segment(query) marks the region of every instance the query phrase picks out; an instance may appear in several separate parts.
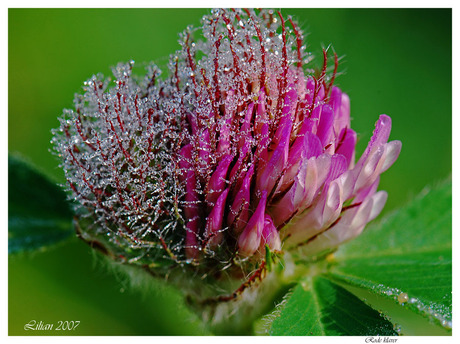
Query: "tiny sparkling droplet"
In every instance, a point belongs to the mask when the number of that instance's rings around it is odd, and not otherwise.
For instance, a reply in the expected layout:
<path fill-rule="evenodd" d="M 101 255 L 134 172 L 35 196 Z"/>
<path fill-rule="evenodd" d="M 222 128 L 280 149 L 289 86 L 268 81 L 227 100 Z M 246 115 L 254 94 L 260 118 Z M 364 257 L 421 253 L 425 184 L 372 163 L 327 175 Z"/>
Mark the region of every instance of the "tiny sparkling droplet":
<path fill-rule="evenodd" d="M 402 303 L 406 303 L 409 299 L 409 298 L 407 293 L 400 293 L 398 296 L 398 302 L 402 304 Z"/>

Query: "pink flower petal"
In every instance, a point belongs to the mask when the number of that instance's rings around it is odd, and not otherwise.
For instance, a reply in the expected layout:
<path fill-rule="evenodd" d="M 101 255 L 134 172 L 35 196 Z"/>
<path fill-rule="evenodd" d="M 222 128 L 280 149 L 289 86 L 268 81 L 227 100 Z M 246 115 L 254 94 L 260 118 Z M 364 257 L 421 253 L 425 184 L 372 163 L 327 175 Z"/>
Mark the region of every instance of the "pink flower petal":
<path fill-rule="evenodd" d="M 186 236 L 185 247 L 186 257 L 190 259 L 197 259 L 200 253 L 199 246 L 199 219 L 200 218 L 196 217 L 189 220 L 186 225 Z"/>
<path fill-rule="evenodd" d="M 343 196 L 344 200 L 346 200 L 352 197 L 355 187 L 356 180 L 356 176 L 353 170 L 348 170 L 342 174 L 339 178 L 343 187 Z"/>
<path fill-rule="evenodd" d="M 231 226 L 236 234 L 239 234 L 243 230 L 247 223 L 249 216 L 250 194 L 251 179 L 253 175 L 254 171 L 254 165 L 251 165 L 250 169 L 247 172 L 242 183 L 241 187 L 238 191 L 230 208 L 227 219 L 227 223 Z"/>
<path fill-rule="evenodd" d="M 391 167 L 396 160 L 399 156 L 400 152 L 401 152 L 402 144 L 400 141 L 392 141 L 386 144 L 385 153 L 385 161 L 381 169 L 380 173 L 382 173 L 386 171 L 389 167 Z"/>
<path fill-rule="evenodd" d="M 354 199 L 354 203 L 362 203 L 367 199 L 373 196 L 375 193 L 378 187 L 380 179 L 380 177 L 377 177 L 377 178 L 373 183 L 362 189 L 357 193 Z"/>
<path fill-rule="evenodd" d="M 342 91 L 338 88 L 339 87 L 333 86 L 331 91 L 329 103 L 331 106 L 334 112 L 334 117 L 337 118 L 341 109 L 342 97 Z"/>
<path fill-rule="evenodd" d="M 379 119 L 376 123 L 374 132 L 365 151 L 356 165 L 363 165 L 366 160 L 368 160 L 368 156 L 388 141 L 391 129 L 391 118 L 386 115 L 380 115 Z"/>
<path fill-rule="evenodd" d="M 326 179 L 329 175 L 332 161 L 331 155 L 327 154 L 321 154 L 316 160 L 316 167 L 318 172 L 317 185 L 319 189 L 324 183 L 325 183 Z"/>
<path fill-rule="evenodd" d="M 254 103 L 250 103 L 248 106 L 244 119 L 239 132 L 240 137 L 238 145 L 238 149 L 240 150 L 246 145 L 249 143 L 248 139 L 251 135 L 251 125 L 252 117 L 254 110 Z"/>
<path fill-rule="evenodd" d="M 240 153 L 237 160 L 234 165 L 231 171 L 229 176 L 230 184 L 235 184 L 234 191 L 232 195 L 233 198 L 235 194 L 241 185 L 243 177 L 243 173 L 242 169 L 244 166 L 243 167 L 243 162 L 246 158 L 246 157 L 250 150 L 250 145 L 251 145 L 249 141 L 245 141 L 245 142 L 241 149 L 240 148 Z"/>
<path fill-rule="evenodd" d="M 332 133 L 333 126 L 334 114 L 330 105 L 325 104 L 320 107 L 321 111 L 319 123 L 317 129 L 316 135 L 317 135 L 321 142 L 323 147 L 324 147 L 330 143 Z"/>
<path fill-rule="evenodd" d="M 266 102 L 265 87 L 262 87 L 259 92 L 258 96 L 257 109 L 255 119 L 255 136 L 262 134 L 262 126 L 268 122 L 268 116 L 265 107 Z"/>
<path fill-rule="evenodd" d="M 385 155 L 384 157 L 385 150 L 385 146 L 380 146 L 370 154 L 368 159 L 364 162 L 360 170 L 358 164 L 355 168 L 357 172 L 359 172 L 356 183 L 355 188 L 355 193 L 362 189 L 372 184 L 377 178 L 380 174 L 381 168 L 385 160 Z"/>
<path fill-rule="evenodd" d="M 337 135 L 343 130 L 350 127 L 350 103 L 349 98 L 346 94 L 341 92 L 340 89 L 334 86 L 331 92 L 330 102 L 334 110 L 334 131 Z"/>
<path fill-rule="evenodd" d="M 302 136 L 297 137 L 289 151 L 288 161 L 286 166 L 287 168 L 283 176 L 278 189 L 280 191 L 284 191 L 286 187 L 292 183 L 295 177 L 299 172 L 302 162 L 303 161 L 312 157 L 316 157 L 320 155 L 322 151 L 321 143 L 317 137 L 317 136 L 310 133 L 306 133 Z"/>
<path fill-rule="evenodd" d="M 230 90 L 227 95 L 225 103 L 225 115 L 223 119 L 221 119 L 219 131 L 219 140 L 217 150 L 219 152 L 224 153 L 228 152 L 231 144 L 230 140 L 232 124 L 234 114 L 236 110 L 235 92 L 232 90 Z"/>
<path fill-rule="evenodd" d="M 307 91 L 306 98 L 308 103 L 310 104 L 313 102 L 313 98 L 315 87 L 315 82 L 313 78 L 309 77 L 307 80 Z"/>
<path fill-rule="evenodd" d="M 305 242 L 330 226 L 340 215 L 342 207 L 344 201 L 343 196 L 343 189 L 339 178 L 331 183 L 327 189 L 312 205 L 306 212 L 296 217 L 286 230 L 286 235 L 290 235 L 287 241 L 287 245 L 291 246 L 295 246 L 303 242 Z"/>
<path fill-rule="evenodd" d="M 257 207 L 255 211 L 251 217 L 246 227 L 240 236 L 238 240 L 239 254 L 246 257 L 254 254 L 257 250 L 260 244 L 262 233 L 264 226 L 265 222 L 265 218 L 264 216 L 267 198 L 267 192 L 263 190 L 262 196 Z"/>
<path fill-rule="evenodd" d="M 226 176 L 231 162 L 232 162 L 233 158 L 231 155 L 225 155 L 220 162 L 217 167 L 215 171 L 212 175 L 206 188 L 205 195 L 205 199 L 208 205 L 212 207 L 217 200 L 225 186 L 227 182 Z"/>
<path fill-rule="evenodd" d="M 181 169 L 188 169 L 193 165 L 191 164 L 192 158 L 192 144 L 188 144 L 181 148 L 179 156 L 179 165 Z"/>
<path fill-rule="evenodd" d="M 257 175 L 256 186 L 256 190 L 261 191 L 267 190 L 266 191 L 270 192 L 280 177 L 286 165 L 288 157 L 289 141 L 291 129 L 291 122 L 284 123 L 282 127 L 278 128 L 275 138 L 278 137 L 280 141 L 276 146 L 274 151 L 273 151 L 269 160 L 265 166 L 259 166 L 259 171 Z M 263 156 L 270 156 L 270 154 L 268 153 Z"/>
<path fill-rule="evenodd" d="M 209 166 L 210 162 L 211 145 L 210 142 L 209 130 L 205 129 L 202 133 L 199 140 L 198 150 L 199 152 L 200 164 L 205 166 L 205 167 Z"/>
<path fill-rule="evenodd" d="M 225 210 L 225 204 L 229 190 L 227 187 L 221 194 L 217 200 L 216 203 L 208 217 L 206 224 L 206 228 L 205 233 L 208 247 L 212 248 L 216 247 L 222 240 L 222 232 L 223 218 Z"/>
<path fill-rule="evenodd" d="M 332 249 L 345 242 L 359 235 L 369 220 L 373 207 L 374 198 L 370 198 L 360 206 L 349 209 L 343 213 L 339 221 L 333 226 L 329 228 L 305 245 L 300 248 L 301 254 L 310 255 L 314 255 L 319 254 L 327 250 Z"/>
<path fill-rule="evenodd" d="M 344 128 L 340 133 L 337 140 L 338 140 L 335 153 L 340 154 L 346 157 L 348 164 L 348 168 L 353 168 L 354 164 L 355 154 L 355 148 L 357 137 L 356 133 L 351 129 Z"/>
<path fill-rule="evenodd" d="M 262 253 L 266 244 L 272 251 L 281 251 L 281 242 L 278 231 L 274 225 L 272 220 L 269 215 L 265 214 L 264 221 L 264 226 L 262 232 L 262 238 L 259 249 Z"/>
<path fill-rule="evenodd" d="M 372 221 L 373 220 L 379 215 L 383 208 L 387 200 L 388 196 L 388 195 L 386 191 L 379 191 L 372 196 L 373 200 L 373 205 L 371 213 L 370 213 L 368 221 Z"/>
<path fill-rule="evenodd" d="M 344 155 L 336 154 L 331 156 L 331 161 L 329 169 L 329 172 L 325 181 L 324 182 L 326 185 L 337 178 L 347 170 L 348 164 L 347 160 Z"/>

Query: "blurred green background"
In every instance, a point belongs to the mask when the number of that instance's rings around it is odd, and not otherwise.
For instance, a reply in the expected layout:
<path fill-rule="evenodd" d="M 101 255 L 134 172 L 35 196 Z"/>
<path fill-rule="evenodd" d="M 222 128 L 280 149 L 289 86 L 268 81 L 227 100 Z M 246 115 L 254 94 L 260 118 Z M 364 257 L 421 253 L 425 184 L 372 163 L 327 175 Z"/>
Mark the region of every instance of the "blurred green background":
<path fill-rule="evenodd" d="M 452 10 L 446 9 L 283 9 L 283 15 L 292 14 L 307 34 L 308 49 L 320 57 L 321 47 L 331 44 L 342 60 L 338 70 L 342 73 L 335 83 L 351 97 L 352 128 L 359 133 L 358 157 L 364 149 L 380 113 L 389 114 L 393 120 L 391 139 L 401 139 L 403 147 L 399 160 L 382 176 L 380 188 L 389 191 L 389 199 L 384 214 L 404 204 L 425 187 L 451 175 L 452 157 Z M 9 9 L 8 143 L 10 152 L 20 152 L 56 182 L 64 182 L 63 173 L 57 167 L 57 160 L 49 153 L 50 129 L 58 126 L 57 118 L 63 109 L 71 107 L 74 93 L 80 92 L 83 81 L 98 72 L 109 74 L 110 66 L 132 59 L 139 63 L 154 60 L 161 68 L 167 64 L 169 54 L 178 49 L 177 36 L 188 24 L 198 25 L 202 15 L 210 11 L 201 9 Z M 178 294 L 161 283 L 153 283 L 150 289 L 129 289 L 125 278 L 113 273 L 92 255 L 84 243 L 75 239 L 43 252 L 9 257 L 9 335 L 62 334 L 79 335 L 159 335 L 206 334 L 197 319 L 186 309 Z M 59 333 L 24 331 L 24 325 L 32 319 L 55 324 L 60 320 L 80 320 L 80 324 L 76 331 Z"/>

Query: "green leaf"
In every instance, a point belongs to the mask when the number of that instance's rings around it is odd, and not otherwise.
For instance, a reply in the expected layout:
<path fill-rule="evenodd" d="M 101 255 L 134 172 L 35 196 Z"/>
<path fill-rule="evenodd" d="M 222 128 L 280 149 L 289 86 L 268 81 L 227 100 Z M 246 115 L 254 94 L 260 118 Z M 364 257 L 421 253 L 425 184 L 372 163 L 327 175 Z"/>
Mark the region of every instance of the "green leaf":
<path fill-rule="evenodd" d="M 21 159 L 15 156 L 8 156 L 8 253 L 14 253 L 33 250 L 45 247 L 66 239 L 73 234 L 72 219 L 72 213 L 69 209 L 65 194 L 60 188 Z"/>
<path fill-rule="evenodd" d="M 452 201 L 451 180 L 432 190 L 426 191 L 410 204 L 394 213 L 379 223 L 368 229 L 359 237 L 341 248 L 336 255 L 336 260 L 329 272 L 330 276 L 341 281 L 367 290 L 401 305 L 447 329 L 451 328 L 452 308 Z"/>
<path fill-rule="evenodd" d="M 359 335 L 363 336 L 378 335 L 397 335 L 392 324 L 377 312 L 355 296 L 338 285 L 320 275 L 306 280 L 296 286 L 291 294 L 285 302 L 279 316 L 275 318 L 269 331 L 270 335 Z"/>

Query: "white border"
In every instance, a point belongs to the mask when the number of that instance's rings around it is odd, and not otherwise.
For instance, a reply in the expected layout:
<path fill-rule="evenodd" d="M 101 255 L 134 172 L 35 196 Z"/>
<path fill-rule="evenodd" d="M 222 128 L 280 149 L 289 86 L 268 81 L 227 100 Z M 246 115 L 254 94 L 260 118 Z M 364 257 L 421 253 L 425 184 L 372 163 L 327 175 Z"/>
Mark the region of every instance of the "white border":
<path fill-rule="evenodd" d="M 367 1 L 294 1 L 290 0 L 278 1 L 186 1 L 171 1 L 165 2 L 132 0 L 128 2 L 110 1 L 81 0 L 77 2 L 39 1 L 12 1 L 8 0 L 2 2 L 1 20 L 0 18 L 2 57 L 0 103 L 4 114 L 0 117 L 1 143 L 0 149 L 1 193 L 0 203 L 2 226 L 3 231 L 1 238 L 2 249 L 7 249 L 7 237 L 5 229 L 7 228 L 7 168 L 8 102 L 8 8 L 24 8 L 48 7 L 71 8 L 103 8 L 107 7 L 132 8 L 138 8 L 157 7 L 162 8 L 185 7 L 201 7 L 205 8 L 214 7 L 253 7 L 292 8 L 296 7 L 325 8 L 341 7 L 345 4 L 350 8 L 358 8 L 362 7 L 371 8 L 453 8 L 453 130 L 453 193 L 454 197 L 453 208 L 453 227 L 454 245 L 456 247 L 459 235 L 456 231 L 460 229 L 457 213 L 459 204 L 456 195 L 460 194 L 460 189 L 457 180 L 459 161 L 457 152 L 460 145 L 460 136 L 455 135 L 459 130 L 459 118 L 457 77 L 459 69 L 455 63 L 458 59 L 458 44 L 459 25 L 457 21 L 455 1 L 439 0 L 435 2 L 426 0 L 410 1 L 392 0 L 371 2 Z M 13 343 L 33 342 L 40 343 L 52 343 L 73 342 L 80 343 L 82 340 L 99 343 L 103 342 L 118 343 L 134 342 L 139 343 L 161 343 L 182 340 L 192 343 L 205 343 L 217 341 L 224 344 L 245 341 L 253 343 L 279 343 L 280 338 L 273 337 L 173 337 L 29 337 L 8 337 L 7 341 Z M 333 342 L 350 343 L 365 343 L 365 337 L 290 337 L 288 342 L 301 343 L 329 343 Z M 454 326 L 452 337 L 397 337 L 397 343 L 443 342 L 448 343 L 458 342 L 458 337 L 459 330 Z M 3 336 L 7 336 L 8 331 L 7 322 L 8 311 L 7 304 L 7 283 L 3 283 L 2 288 L 2 308 L 0 328 Z M 454 272 L 454 291 L 453 296 L 454 308 L 454 325 L 458 310 L 456 292 L 458 288 L 457 276 Z M 1 269 L 3 280 L 7 282 L 7 254 L 3 251 Z M 457 254 L 454 248 L 454 267 L 457 267 Z"/>

